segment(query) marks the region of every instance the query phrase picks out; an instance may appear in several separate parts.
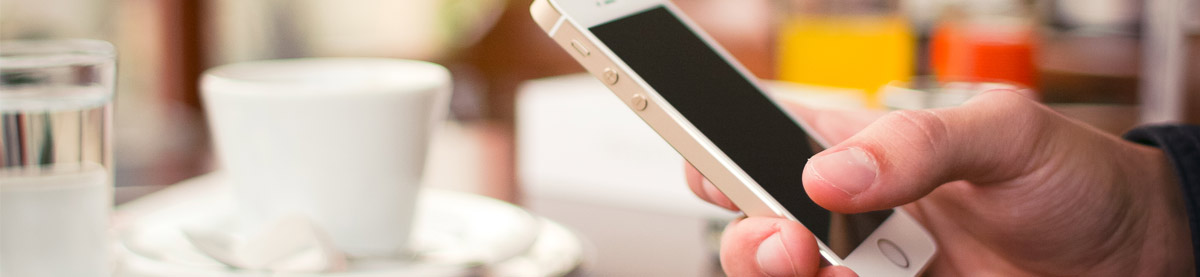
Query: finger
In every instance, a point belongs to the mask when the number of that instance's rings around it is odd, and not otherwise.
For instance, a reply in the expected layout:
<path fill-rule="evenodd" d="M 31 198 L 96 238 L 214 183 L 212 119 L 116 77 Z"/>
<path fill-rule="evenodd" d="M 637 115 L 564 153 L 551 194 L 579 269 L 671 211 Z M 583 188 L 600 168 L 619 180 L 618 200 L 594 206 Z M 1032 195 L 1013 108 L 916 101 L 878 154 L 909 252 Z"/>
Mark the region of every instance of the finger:
<path fill-rule="evenodd" d="M 689 163 L 685 163 L 685 173 L 688 185 L 692 192 L 700 198 L 712 204 L 734 211 L 739 211 L 738 207 L 727 197 L 714 185 L 710 182 L 697 170 Z"/>
<path fill-rule="evenodd" d="M 794 114 L 799 120 L 803 120 L 808 125 L 821 137 L 829 143 L 838 143 L 850 137 L 884 114 L 883 112 L 875 111 L 823 110 L 810 108 L 801 104 L 788 102 L 783 102 L 784 106 Z M 689 187 L 695 195 L 709 203 L 738 212 L 739 208 L 714 185 L 705 178 L 702 174 L 689 164 L 685 163 L 686 179 Z"/>
<path fill-rule="evenodd" d="M 927 194 L 943 183 L 959 180 L 985 183 L 1014 178 L 1029 169 L 1036 156 L 1034 149 L 1041 149 L 1047 142 L 1047 132 L 1058 117 L 1043 106 L 1011 91 L 995 91 L 978 95 L 960 107 L 931 110 L 899 111 L 891 113 L 847 140 L 814 156 L 805 167 L 803 178 L 806 190 L 814 202 L 836 212 L 853 213 L 885 209 L 912 202 Z"/>
<path fill-rule="evenodd" d="M 721 262 L 726 274 L 732 276 L 815 276 L 820 266 L 820 256 L 816 240 L 812 233 L 798 222 L 780 218 L 754 217 L 733 222 L 724 231 L 721 243 Z"/>

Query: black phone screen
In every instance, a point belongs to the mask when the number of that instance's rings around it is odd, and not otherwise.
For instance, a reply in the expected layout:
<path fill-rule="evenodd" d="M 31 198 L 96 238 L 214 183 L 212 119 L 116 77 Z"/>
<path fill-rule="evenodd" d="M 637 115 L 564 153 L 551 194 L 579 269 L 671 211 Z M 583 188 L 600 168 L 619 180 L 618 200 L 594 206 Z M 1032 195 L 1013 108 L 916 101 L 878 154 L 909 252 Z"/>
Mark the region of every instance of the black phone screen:
<path fill-rule="evenodd" d="M 830 216 L 828 211 L 819 207 L 807 196 L 802 185 L 802 172 L 807 161 L 815 152 L 810 149 L 806 132 L 755 86 L 664 7 L 658 7 L 590 28 L 591 32 L 620 58 L 658 93 L 770 194 L 822 239 L 827 237 Z"/>
<path fill-rule="evenodd" d="M 807 161 L 815 152 L 809 145 L 809 137 L 801 127 L 703 40 L 664 7 L 660 6 L 589 28 L 591 32 L 734 162 L 819 238 L 828 244 L 831 221 L 831 213 L 817 205 L 807 196 L 802 184 L 802 172 Z"/>

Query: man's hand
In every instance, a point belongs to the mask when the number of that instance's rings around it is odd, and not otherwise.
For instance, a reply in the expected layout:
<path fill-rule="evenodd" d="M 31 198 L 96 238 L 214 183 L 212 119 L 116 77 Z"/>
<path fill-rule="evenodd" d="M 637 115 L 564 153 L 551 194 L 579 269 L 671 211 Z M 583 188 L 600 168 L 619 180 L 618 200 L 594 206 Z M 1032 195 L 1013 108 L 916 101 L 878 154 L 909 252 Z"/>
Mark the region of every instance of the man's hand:
<path fill-rule="evenodd" d="M 902 206 L 931 232 L 939 244 L 939 254 L 926 272 L 937 275 L 1131 275 L 1172 276 L 1193 274 L 1190 235 L 1179 189 L 1163 153 L 1155 148 L 1130 143 L 1053 112 L 1046 107 L 1011 91 L 995 91 L 980 95 L 955 108 L 893 112 L 873 120 L 876 116 L 841 112 L 822 112 L 801 108 L 792 109 L 834 145 L 810 159 L 803 172 L 804 187 L 815 203 L 838 213 L 858 213 Z M 800 223 L 776 218 L 751 218 L 730 224 L 723 237 L 721 259 L 727 273 L 734 276 L 810 276 L 819 272 L 815 265 L 816 246 L 811 234 Z M 714 204 L 736 210 L 736 206 L 688 166 L 689 185 L 697 195 Z M 821 275 L 848 274 L 843 268 L 820 270 Z"/>

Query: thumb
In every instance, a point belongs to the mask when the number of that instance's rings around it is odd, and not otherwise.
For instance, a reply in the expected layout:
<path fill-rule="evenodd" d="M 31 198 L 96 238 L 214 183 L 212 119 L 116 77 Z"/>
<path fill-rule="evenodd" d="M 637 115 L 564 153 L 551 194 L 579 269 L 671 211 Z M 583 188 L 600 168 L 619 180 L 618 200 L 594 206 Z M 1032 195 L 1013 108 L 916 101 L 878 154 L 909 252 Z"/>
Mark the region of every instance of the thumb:
<path fill-rule="evenodd" d="M 820 275 L 820 255 L 815 236 L 799 222 L 781 218 L 763 217 L 752 217 L 732 221 L 722 233 L 720 257 L 722 268 L 728 276 L 809 276 Z"/>
<path fill-rule="evenodd" d="M 830 210 L 843 213 L 856 213 L 890 208 L 916 201 L 944 183 L 960 180 L 982 183 L 996 182 L 1018 177 L 1031 168 L 1030 164 L 1039 156 L 1033 150 L 1048 142 L 1048 130 L 1052 130 L 1058 116 L 1045 107 L 1011 91 L 993 91 L 977 96 L 961 106 L 947 109 L 897 111 L 886 115 L 857 134 L 811 158 L 804 170 L 803 181 L 807 192 L 816 203 Z"/>

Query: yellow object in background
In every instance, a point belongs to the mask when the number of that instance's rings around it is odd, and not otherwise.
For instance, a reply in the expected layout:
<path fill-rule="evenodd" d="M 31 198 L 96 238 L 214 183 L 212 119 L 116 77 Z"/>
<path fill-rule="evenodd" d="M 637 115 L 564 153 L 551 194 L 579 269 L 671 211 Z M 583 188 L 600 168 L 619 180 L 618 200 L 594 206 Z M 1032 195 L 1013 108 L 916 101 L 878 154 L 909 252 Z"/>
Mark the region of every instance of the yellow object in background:
<path fill-rule="evenodd" d="M 867 106 L 873 108 L 881 107 L 876 95 L 880 87 L 892 81 L 908 81 L 912 74 L 914 59 L 914 39 L 907 21 L 898 16 L 881 16 L 861 15 L 827 16 L 798 16 L 790 19 L 781 26 L 778 42 L 778 78 L 785 81 L 824 86 L 859 89 L 863 91 L 868 99 Z"/>

